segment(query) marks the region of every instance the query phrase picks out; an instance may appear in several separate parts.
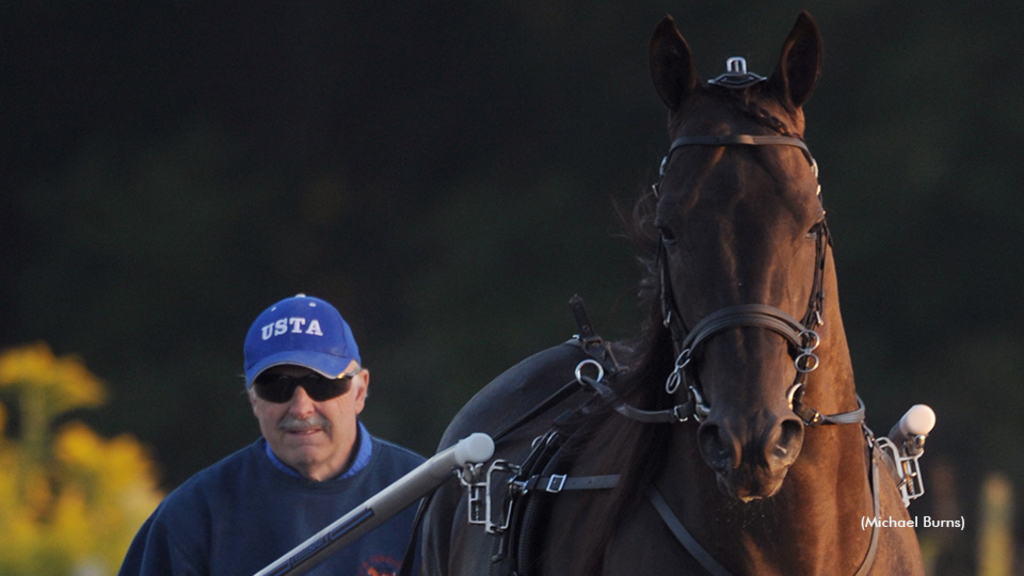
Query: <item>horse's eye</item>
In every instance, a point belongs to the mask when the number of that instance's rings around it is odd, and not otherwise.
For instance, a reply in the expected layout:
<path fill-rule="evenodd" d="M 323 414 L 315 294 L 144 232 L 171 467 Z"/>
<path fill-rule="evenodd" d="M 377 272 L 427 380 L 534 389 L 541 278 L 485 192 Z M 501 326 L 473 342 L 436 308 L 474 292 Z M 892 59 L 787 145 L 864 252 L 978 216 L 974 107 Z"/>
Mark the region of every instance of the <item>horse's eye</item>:
<path fill-rule="evenodd" d="M 821 220 L 812 226 L 808 231 L 806 235 L 807 239 L 817 239 L 822 232 L 824 228 L 824 220 Z"/>

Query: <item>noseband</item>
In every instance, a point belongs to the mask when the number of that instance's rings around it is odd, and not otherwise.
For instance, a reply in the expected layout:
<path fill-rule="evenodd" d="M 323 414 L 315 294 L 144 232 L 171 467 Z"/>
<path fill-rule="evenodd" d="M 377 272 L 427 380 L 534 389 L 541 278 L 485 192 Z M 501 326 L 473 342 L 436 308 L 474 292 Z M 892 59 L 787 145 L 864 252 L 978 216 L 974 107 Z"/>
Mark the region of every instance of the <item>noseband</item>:
<path fill-rule="evenodd" d="M 657 257 L 661 280 L 661 307 L 664 326 L 671 331 L 676 353 L 674 368 L 666 382 L 666 391 L 671 395 L 691 378 L 694 383 L 688 386 L 694 419 L 701 422 L 711 411 L 704 400 L 695 372 L 688 377 L 690 363 L 696 350 L 712 336 L 729 328 L 752 327 L 773 331 L 787 340 L 796 371 L 796 378 L 786 393 L 789 406 L 808 426 L 863 422 L 864 408 L 859 398 L 857 411 L 827 416 L 803 404 L 802 399 L 808 374 L 818 368 L 819 360 L 814 351 L 820 343 L 820 337 L 815 329 L 822 324 L 824 271 L 827 249 L 831 242 L 827 225 L 824 217 L 813 229 L 816 239 L 816 252 L 812 287 L 807 308 L 802 320 L 798 321 L 786 312 L 770 305 L 757 303 L 732 306 L 720 309 L 708 315 L 688 330 L 682 321 L 672 292 L 664 234 L 660 237 Z M 734 145 L 757 146 L 780 145 L 797 147 L 804 154 L 816 179 L 818 175 L 817 165 L 805 143 L 801 139 L 789 136 L 735 134 L 720 136 L 684 136 L 675 140 L 662 162 L 658 184 L 654 185 L 657 193 L 672 154 L 679 148 L 689 146 L 727 146 Z M 820 198 L 820 185 L 816 191 Z"/>

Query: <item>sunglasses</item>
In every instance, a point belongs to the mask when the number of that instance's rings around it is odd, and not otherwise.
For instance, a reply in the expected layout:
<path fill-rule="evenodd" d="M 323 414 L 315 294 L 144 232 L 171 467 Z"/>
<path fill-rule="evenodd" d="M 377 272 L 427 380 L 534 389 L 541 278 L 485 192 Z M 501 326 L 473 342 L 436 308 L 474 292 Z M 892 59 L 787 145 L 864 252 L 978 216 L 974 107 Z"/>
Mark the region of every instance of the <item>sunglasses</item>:
<path fill-rule="evenodd" d="M 327 378 L 319 374 L 313 373 L 298 377 L 272 373 L 268 374 L 262 374 L 255 379 L 253 386 L 256 396 L 266 401 L 274 403 L 285 403 L 291 399 L 297 387 L 301 385 L 312 400 L 320 402 L 336 398 L 346 393 L 350 389 L 352 378 L 362 369 L 358 369 L 350 373 L 344 373 L 336 379 Z"/>

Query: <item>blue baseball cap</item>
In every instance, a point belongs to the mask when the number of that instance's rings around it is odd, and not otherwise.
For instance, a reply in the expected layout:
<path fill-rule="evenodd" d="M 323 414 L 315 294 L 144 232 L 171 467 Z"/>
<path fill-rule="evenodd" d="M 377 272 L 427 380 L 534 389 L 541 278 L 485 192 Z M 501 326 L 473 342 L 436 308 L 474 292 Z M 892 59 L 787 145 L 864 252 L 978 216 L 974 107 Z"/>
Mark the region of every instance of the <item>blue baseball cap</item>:
<path fill-rule="evenodd" d="M 279 301 L 259 315 L 248 331 L 244 346 L 244 363 L 247 388 L 251 386 L 256 377 L 267 368 L 282 365 L 295 365 L 305 367 L 329 378 L 339 378 L 353 360 L 361 364 L 358 348 L 350 327 L 335 308 L 325 300 L 301 294 Z"/>

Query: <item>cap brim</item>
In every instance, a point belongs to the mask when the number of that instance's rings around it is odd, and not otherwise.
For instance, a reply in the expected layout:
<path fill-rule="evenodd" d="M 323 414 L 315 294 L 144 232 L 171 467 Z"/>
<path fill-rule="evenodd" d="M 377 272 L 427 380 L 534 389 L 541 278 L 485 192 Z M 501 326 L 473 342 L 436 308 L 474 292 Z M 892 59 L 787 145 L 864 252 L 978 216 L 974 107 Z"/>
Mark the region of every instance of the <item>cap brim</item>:
<path fill-rule="evenodd" d="M 336 356 L 312 351 L 290 350 L 268 356 L 246 370 L 246 388 L 250 387 L 258 375 L 270 367 L 285 365 L 294 365 L 310 369 L 328 378 L 334 379 L 340 377 L 355 359 Z"/>

